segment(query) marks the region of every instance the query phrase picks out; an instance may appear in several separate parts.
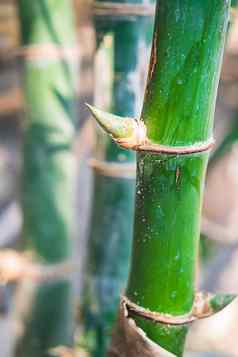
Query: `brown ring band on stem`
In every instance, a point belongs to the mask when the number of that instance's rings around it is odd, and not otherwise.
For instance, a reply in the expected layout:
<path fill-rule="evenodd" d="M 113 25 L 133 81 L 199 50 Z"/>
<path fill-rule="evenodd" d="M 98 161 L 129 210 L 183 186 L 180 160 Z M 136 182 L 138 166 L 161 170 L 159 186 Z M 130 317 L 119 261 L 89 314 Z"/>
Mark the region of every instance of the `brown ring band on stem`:
<path fill-rule="evenodd" d="M 190 315 L 174 316 L 157 312 L 153 312 L 146 309 L 132 302 L 127 298 L 123 296 L 121 300 L 121 304 L 127 308 L 129 314 L 139 316 L 137 317 L 142 317 L 148 320 L 159 323 L 169 325 L 182 325 L 191 323 L 196 320 L 196 317 Z"/>
<path fill-rule="evenodd" d="M 126 141 L 119 139 L 114 139 L 118 144 L 124 148 L 131 149 L 137 151 L 144 151 L 156 154 L 176 155 L 188 155 L 210 151 L 214 145 L 215 142 L 213 138 L 211 138 L 207 141 L 198 143 L 193 145 L 183 146 L 168 146 L 157 144 L 146 142 L 143 144 L 136 144 L 132 145 L 130 144 L 128 145 Z"/>
<path fill-rule="evenodd" d="M 138 4 L 129 4 L 123 3 L 117 2 L 119 3 L 105 2 L 95 2 L 94 6 L 93 4 L 93 9 L 94 15 L 99 16 L 150 16 L 154 16 L 155 12 L 155 7 L 156 6 L 147 4 L 148 5 Z"/>
<path fill-rule="evenodd" d="M 136 175 L 136 165 L 132 163 L 124 163 L 108 162 L 102 161 L 95 159 L 90 159 L 89 162 L 90 167 L 91 167 L 98 173 L 103 176 L 118 178 L 123 178 L 134 179 Z"/>
<path fill-rule="evenodd" d="M 79 55 L 79 48 L 76 46 L 68 47 L 62 46 L 52 43 L 43 43 L 41 44 L 37 44 L 26 46 L 24 46 L 15 51 L 15 55 L 19 57 L 23 57 L 26 60 L 32 61 L 37 60 L 53 60 L 68 59 L 77 60 L 77 59 Z"/>
<path fill-rule="evenodd" d="M 112 3 L 95 2 L 94 6 L 93 4 L 93 9 L 94 15 L 99 16 L 117 16 L 117 15 L 121 16 L 125 15 L 134 16 L 154 16 L 155 10 L 155 6 L 153 5 L 133 4 L 119 3 L 121 2 L 116 3 Z M 233 8 L 231 8 L 230 13 L 232 18 L 237 18 L 238 16 L 238 10 Z"/>
<path fill-rule="evenodd" d="M 211 316 L 218 312 L 213 310 L 209 303 L 211 299 L 214 295 L 209 293 L 199 293 L 201 292 L 195 294 L 195 298 L 194 303 L 192 310 L 189 314 L 175 316 L 158 312 L 154 312 L 144 308 L 134 303 L 124 296 L 121 297 L 121 303 L 127 310 L 131 315 L 135 315 L 152 321 L 158 323 L 169 325 L 184 325 L 189 324 L 197 320 L 203 319 Z"/>
<path fill-rule="evenodd" d="M 119 3 L 99 2 L 95 2 L 93 6 L 94 17 L 95 16 L 154 16 L 155 12 L 155 7 L 156 6 L 147 4 L 148 5 L 138 4 L 129 4 L 123 3 L 117 2 Z M 235 18 L 238 16 L 238 10 L 234 9 L 231 9 L 231 16 Z"/>
<path fill-rule="evenodd" d="M 63 261 L 59 263 L 53 264 L 43 264 L 35 261 L 31 259 L 25 255 L 20 253 L 13 250 L 5 250 L 0 253 L 1 262 L 0 267 L 0 283 L 6 283 L 18 281 L 24 279 L 28 279 L 39 283 L 53 281 L 66 278 L 67 277 L 76 271 L 76 266 L 73 262 L 69 260 Z"/>

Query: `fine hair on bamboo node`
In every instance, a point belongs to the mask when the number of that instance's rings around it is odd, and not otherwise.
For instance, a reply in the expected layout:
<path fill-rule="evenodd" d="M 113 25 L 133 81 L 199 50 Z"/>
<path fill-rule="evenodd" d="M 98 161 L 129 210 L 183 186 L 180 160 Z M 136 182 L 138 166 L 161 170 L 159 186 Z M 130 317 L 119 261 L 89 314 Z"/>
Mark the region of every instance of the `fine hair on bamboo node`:
<path fill-rule="evenodd" d="M 135 138 L 136 144 L 141 145 L 145 144 L 147 140 L 147 128 L 143 120 L 144 119 L 136 119 L 134 120 L 135 128 Z"/>
<path fill-rule="evenodd" d="M 133 119 L 135 118 L 131 119 L 131 123 L 133 124 L 133 134 L 128 138 L 116 138 L 112 135 L 113 140 L 117 143 L 122 147 L 128 149 L 132 149 L 136 150 L 136 148 L 146 144 L 147 140 L 147 128 L 142 119 Z"/>

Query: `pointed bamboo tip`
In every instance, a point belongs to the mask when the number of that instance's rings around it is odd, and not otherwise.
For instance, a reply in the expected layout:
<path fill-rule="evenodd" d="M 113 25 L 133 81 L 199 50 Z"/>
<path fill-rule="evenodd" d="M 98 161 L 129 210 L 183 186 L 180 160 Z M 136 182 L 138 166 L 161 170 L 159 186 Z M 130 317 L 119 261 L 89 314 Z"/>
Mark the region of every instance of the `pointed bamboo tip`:
<path fill-rule="evenodd" d="M 85 104 L 94 118 L 98 123 L 101 127 L 109 133 L 113 135 L 114 134 L 111 127 L 112 127 L 112 123 L 116 120 L 115 119 L 113 115 L 98 109 L 95 107 L 86 103 Z"/>
<path fill-rule="evenodd" d="M 98 109 L 95 107 L 87 103 L 85 103 L 85 104 L 89 110 L 92 115 L 101 126 L 106 130 L 107 130 L 107 125 L 106 125 L 108 121 L 109 117 L 112 115 L 108 113 Z"/>
<path fill-rule="evenodd" d="M 93 113 L 93 109 L 94 107 L 87 103 L 85 103 L 85 105 L 89 110 L 92 114 Z"/>
<path fill-rule="evenodd" d="M 127 138 L 131 137 L 134 131 L 135 127 L 135 119 L 126 117 L 122 117 L 106 112 L 103 111 L 95 107 L 88 104 L 86 104 L 86 105 L 94 118 L 95 118 L 97 122 L 107 133 L 111 134 L 114 140 L 124 139 Z"/>
<path fill-rule="evenodd" d="M 88 109 L 95 119 L 97 119 L 97 110 L 98 112 L 97 108 L 96 108 L 93 106 L 87 103 L 85 103 L 85 105 Z"/>

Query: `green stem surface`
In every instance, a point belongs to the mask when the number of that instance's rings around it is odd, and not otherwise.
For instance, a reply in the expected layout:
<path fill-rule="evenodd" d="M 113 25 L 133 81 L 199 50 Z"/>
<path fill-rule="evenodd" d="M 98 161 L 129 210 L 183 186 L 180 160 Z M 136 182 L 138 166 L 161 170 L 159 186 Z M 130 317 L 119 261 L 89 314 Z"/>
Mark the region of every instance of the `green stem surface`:
<path fill-rule="evenodd" d="M 26 56 L 24 60 L 24 88 L 26 108 L 26 118 L 24 125 L 22 196 L 22 204 L 24 220 L 23 236 L 28 248 L 32 249 L 35 255 L 44 263 L 57 263 L 70 259 L 72 250 L 70 238 L 71 234 L 73 209 L 73 189 L 74 159 L 71 149 L 74 133 L 75 110 L 76 68 L 77 61 L 73 58 L 62 55 L 62 47 L 75 48 L 76 43 L 72 2 L 68 0 L 19 0 L 19 11 L 21 27 L 22 44 L 28 53 L 33 49 L 41 47 L 41 55 L 34 58 Z M 49 349 L 60 345 L 72 345 L 72 292 L 70 280 L 63 278 L 56 282 L 40 284 L 37 289 L 33 304 L 26 322 L 26 327 L 23 338 L 18 344 L 16 353 L 17 357 L 44 356 L 50 356 Z M 54 46 L 59 49 L 60 56 L 52 56 L 50 50 Z M 48 46 L 49 50 L 44 50 Z"/>
<path fill-rule="evenodd" d="M 174 315 L 184 315 L 191 311 L 194 298 L 195 271 L 198 252 L 201 206 L 205 172 L 207 164 L 208 154 L 203 153 L 184 156 L 138 153 L 137 158 L 137 177 L 133 253 L 130 276 L 126 293 L 128 298 L 137 304 L 149 310 Z M 147 128 L 148 138 L 152 143 L 173 146 L 184 146 L 206 141 L 212 136 L 213 121 L 216 95 L 228 18 L 229 2 L 222 0 L 178 0 L 160 0 L 156 13 L 154 37 L 149 76 L 142 116 Z M 136 316 L 136 322 L 150 338 L 177 356 L 182 356 L 187 327 L 163 326 Z"/>

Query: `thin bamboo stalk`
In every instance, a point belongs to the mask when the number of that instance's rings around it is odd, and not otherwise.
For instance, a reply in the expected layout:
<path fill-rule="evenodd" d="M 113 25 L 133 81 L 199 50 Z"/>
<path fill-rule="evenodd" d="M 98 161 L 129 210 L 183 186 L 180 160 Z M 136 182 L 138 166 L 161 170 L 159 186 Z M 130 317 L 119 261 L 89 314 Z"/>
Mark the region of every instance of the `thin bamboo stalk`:
<path fill-rule="evenodd" d="M 52 0 L 19 0 L 19 11 L 21 27 L 22 47 L 20 53 L 24 60 L 24 89 L 26 108 L 26 118 L 24 128 L 22 194 L 22 203 L 24 223 L 23 236 L 28 248 L 32 249 L 37 258 L 48 264 L 66 261 L 70 259 L 72 250 L 70 235 L 72 226 L 74 157 L 71 150 L 74 134 L 75 108 L 74 100 L 77 74 L 76 69 L 77 58 L 73 55 L 76 44 L 72 2 L 67 0 L 56 1 Z M 27 317 L 24 335 L 17 345 L 16 355 L 25 357 L 50 356 L 49 349 L 61 345 L 71 345 L 73 341 L 72 337 L 72 292 L 70 280 L 62 277 L 57 280 L 38 285 L 30 312 Z"/>
<path fill-rule="evenodd" d="M 95 153 L 97 160 L 93 160 L 94 172 L 94 180 L 92 214 L 90 226 L 89 247 L 89 254 L 87 268 L 86 295 L 82 311 L 84 318 L 87 341 L 91 335 L 91 349 L 92 356 L 104 357 L 106 353 L 117 311 L 120 293 L 125 286 L 128 276 L 129 260 L 131 249 L 131 243 L 133 219 L 135 184 L 135 154 L 118 147 L 111 139 L 107 139 L 103 133 L 99 131 Z M 142 52 L 149 44 L 151 37 L 149 33 L 152 28 L 153 16 L 111 15 L 95 16 L 95 25 L 97 40 L 97 51 L 95 63 L 96 86 L 95 101 L 106 109 L 110 109 L 118 115 L 133 116 L 138 115 L 142 103 L 143 81 L 141 67 L 146 58 Z M 124 5 L 133 4 L 132 0 L 119 3 L 119 8 L 124 9 Z M 106 73 L 108 73 L 108 85 L 105 87 Z M 103 68 L 101 67 L 103 57 L 105 62 Z M 140 0 L 134 4 L 144 4 Z M 107 6 L 111 7 L 111 1 Z M 102 73 L 104 73 L 104 77 L 102 81 Z M 147 31 L 147 41 L 145 37 Z"/>
<path fill-rule="evenodd" d="M 175 2 L 171 0 L 160 0 L 157 5 L 154 36 L 148 81 L 142 114 L 144 126 L 143 135 L 140 135 L 141 122 L 136 121 L 134 133 L 130 138 L 134 145 L 129 145 L 137 150 L 137 170 L 136 203 L 133 252 L 130 276 L 126 293 L 127 299 L 139 308 L 130 309 L 130 304 L 122 303 L 118 329 L 109 356 L 182 356 L 188 325 L 162 324 L 160 316 L 166 314 L 175 318 L 189 315 L 193 309 L 194 299 L 194 280 L 200 230 L 201 205 L 205 172 L 207 164 L 209 144 L 211 139 L 216 95 L 228 18 L 229 2 L 222 0 L 205 1 L 201 0 L 185 0 Z M 128 147 L 128 137 L 124 136 L 116 140 L 124 147 Z M 146 333 L 147 339 L 132 323 L 127 314 L 135 320 L 136 324 Z M 158 319 L 150 318 L 153 311 Z"/>

